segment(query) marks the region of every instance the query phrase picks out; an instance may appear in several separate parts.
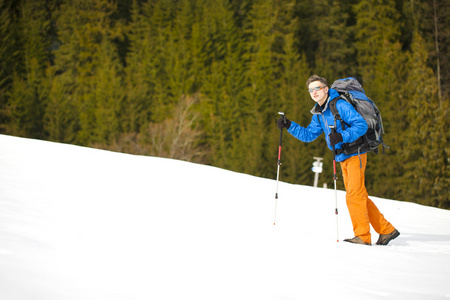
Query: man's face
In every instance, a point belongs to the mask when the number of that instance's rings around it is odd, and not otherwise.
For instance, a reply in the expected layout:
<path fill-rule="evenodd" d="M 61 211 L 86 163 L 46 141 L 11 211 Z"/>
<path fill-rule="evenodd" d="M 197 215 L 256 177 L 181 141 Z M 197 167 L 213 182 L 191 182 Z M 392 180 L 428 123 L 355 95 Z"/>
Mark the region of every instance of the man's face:
<path fill-rule="evenodd" d="M 315 82 L 311 82 L 308 86 L 311 98 L 320 105 L 324 105 L 323 104 L 326 100 L 328 96 L 328 87 L 324 86 L 326 85 L 319 81 L 313 81 Z"/>

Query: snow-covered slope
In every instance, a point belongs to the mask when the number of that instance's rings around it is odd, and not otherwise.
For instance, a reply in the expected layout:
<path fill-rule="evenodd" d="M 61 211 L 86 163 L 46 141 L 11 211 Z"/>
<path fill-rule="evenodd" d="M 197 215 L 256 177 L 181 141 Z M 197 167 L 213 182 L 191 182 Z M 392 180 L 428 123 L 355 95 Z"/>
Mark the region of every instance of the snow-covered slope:
<path fill-rule="evenodd" d="M 0 299 L 10 300 L 171 299 L 410 299 L 450 299 L 450 211 L 391 200 L 372 198 L 390 222 L 401 232 L 401 236 L 386 246 L 360 246 L 336 241 L 334 190 L 280 183 L 276 226 L 273 225 L 276 182 L 217 168 L 168 159 L 128 155 L 68 145 L 0 135 Z M 340 240 L 353 236 L 350 220 L 345 205 L 345 192 L 338 192 Z M 378 235 L 373 232 L 372 241 L 376 242 Z"/>

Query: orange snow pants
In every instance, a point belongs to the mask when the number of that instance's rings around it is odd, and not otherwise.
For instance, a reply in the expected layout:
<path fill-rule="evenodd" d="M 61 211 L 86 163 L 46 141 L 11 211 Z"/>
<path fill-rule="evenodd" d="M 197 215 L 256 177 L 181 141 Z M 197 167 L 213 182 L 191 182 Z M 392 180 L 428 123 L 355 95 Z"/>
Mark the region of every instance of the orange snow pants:
<path fill-rule="evenodd" d="M 366 243 L 371 243 L 370 223 L 377 234 L 389 234 L 395 229 L 384 217 L 373 202 L 369 199 L 365 184 L 365 170 L 367 162 L 367 154 L 365 153 L 359 156 L 353 156 L 340 163 L 341 165 L 343 175 L 344 183 L 346 190 L 346 201 L 353 227 L 354 234 Z"/>

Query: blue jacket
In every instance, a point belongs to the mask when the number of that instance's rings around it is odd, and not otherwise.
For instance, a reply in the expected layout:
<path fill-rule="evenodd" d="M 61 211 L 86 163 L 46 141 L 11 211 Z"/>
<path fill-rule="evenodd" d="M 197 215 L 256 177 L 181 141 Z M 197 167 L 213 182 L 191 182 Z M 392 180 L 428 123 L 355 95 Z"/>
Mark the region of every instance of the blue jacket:
<path fill-rule="evenodd" d="M 291 135 L 304 142 L 312 142 L 324 131 L 326 141 L 330 150 L 334 149 L 330 144 L 328 136 L 331 131 L 328 125 L 334 125 L 335 121 L 334 117 L 328 106 L 329 100 L 338 97 L 339 95 L 337 91 L 333 89 L 329 89 L 329 96 L 322 112 L 321 108 L 317 103 L 310 112 L 313 114 L 311 123 L 305 128 L 292 121 L 288 131 Z M 335 149 L 340 149 L 343 143 L 349 143 L 354 141 L 358 138 L 366 133 L 368 126 L 363 117 L 355 110 L 353 106 L 344 100 L 337 100 L 336 107 L 342 119 L 349 126 L 345 126 L 345 130 L 342 130 L 341 122 L 336 120 L 336 131 L 342 134 L 343 142 L 335 145 Z M 335 158 L 337 162 L 341 162 L 352 156 L 358 155 L 358 153 L 347 155 L 343 153 L 339 153 Z"/>

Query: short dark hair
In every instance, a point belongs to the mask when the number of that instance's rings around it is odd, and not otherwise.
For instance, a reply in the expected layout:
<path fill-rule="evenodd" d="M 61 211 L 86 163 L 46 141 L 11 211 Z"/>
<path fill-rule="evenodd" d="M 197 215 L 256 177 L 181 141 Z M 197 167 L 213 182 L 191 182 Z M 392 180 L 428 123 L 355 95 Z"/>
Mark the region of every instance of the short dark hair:
<path fill-rule="evenodd" d="M 324 77 L 321 77 L 315 74 L 315 75 L 310 76 L 306 83 L 306 85 L 308 88 L 310 83 L 315 81 L 319 81 L 325 85 L 326 86 L 328 86 L 327 81 Z"/>

